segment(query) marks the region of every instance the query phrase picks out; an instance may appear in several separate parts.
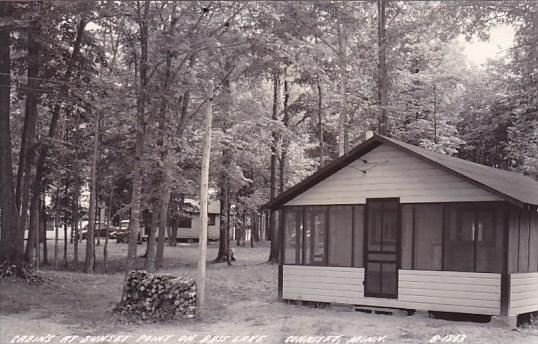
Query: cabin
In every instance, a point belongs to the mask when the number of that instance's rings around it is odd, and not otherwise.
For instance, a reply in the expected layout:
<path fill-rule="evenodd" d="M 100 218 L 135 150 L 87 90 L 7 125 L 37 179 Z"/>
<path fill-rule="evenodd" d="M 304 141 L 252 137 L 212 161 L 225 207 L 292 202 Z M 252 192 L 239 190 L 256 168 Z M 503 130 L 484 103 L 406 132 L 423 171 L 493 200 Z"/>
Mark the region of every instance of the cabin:
<path fill-rule="evenodd" d="M 266 204 L 266 208 L 279 213 L 281 260 L 279 267 L 279 295 L 282 299 L 344 304 L 367 307 L 375 307 L 498 316 L 502 319 L 511 319 L 520 314 L 538 311 L 538 182 L 527 176 L 494 168 L 433 152 L 380 135 L 374 135 L 358 146 Z"/>
<path fill-rule="evenodd" d="M 185 201 L 185 214 L 178 219 L 178 225 L 177 240 L 198 240 L 200 235 L 201 226 L 200 209 L 199 203 L 197 200 L 187 199 Z M 218 240 L 220 235 L 220 201 L 216 200 L 208 200 L 208 221 L 207 236 L 208 240 Z"/>

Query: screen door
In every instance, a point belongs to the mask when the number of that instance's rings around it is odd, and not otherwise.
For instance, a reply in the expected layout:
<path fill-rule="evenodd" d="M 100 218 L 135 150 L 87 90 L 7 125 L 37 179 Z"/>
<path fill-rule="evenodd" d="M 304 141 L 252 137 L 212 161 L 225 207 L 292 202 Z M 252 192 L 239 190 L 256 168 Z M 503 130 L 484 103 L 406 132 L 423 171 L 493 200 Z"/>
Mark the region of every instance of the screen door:
<path fill-rule="evenodd" d="M 365 296 L 372 297 L 393 298 L 397 298 L 398 282 L 399 233 L 400 232 L 399 199 L 368 199 L 366 205 L 367 209 L 365 251 Z"/>

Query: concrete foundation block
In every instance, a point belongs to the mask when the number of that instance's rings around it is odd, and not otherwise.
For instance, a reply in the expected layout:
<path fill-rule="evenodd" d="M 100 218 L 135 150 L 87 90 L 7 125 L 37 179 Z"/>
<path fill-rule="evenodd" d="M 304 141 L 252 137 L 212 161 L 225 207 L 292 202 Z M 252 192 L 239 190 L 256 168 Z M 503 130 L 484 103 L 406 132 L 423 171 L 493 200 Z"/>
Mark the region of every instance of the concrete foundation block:
<path fill-rule="evenodd" d="M 500 315 L 498 316 L 492 316 L 491 320 L 491 324 L 495 326 L 504 328 L 508 329 L 512 329 L 517 327 L 517 316 L 510 316 Z"/>

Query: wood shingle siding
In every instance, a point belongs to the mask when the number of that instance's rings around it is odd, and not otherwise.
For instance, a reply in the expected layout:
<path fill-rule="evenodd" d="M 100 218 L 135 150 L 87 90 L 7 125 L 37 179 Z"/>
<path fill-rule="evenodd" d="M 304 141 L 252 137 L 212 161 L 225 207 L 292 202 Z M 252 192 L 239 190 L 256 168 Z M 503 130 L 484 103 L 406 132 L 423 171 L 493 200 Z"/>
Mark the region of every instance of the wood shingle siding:
<path fill-rule="evenodd" d="M 515 315 L 530 312 L 538 311 L 538 275 L 537 271 L 532 273 L 516 273 L 510 275 L 510 292 L 509 315 Z"/>
<path fill-rule="evenodd" d="M 287 202 L 286 205 L 348 204 L 364 204 L 367 198 L 377 198 L 400 197 L 400 203 L 452 202 L 479 201 L 500 201 L 502 198 L 435 166 L 394 147 L 382 144 L 363 156 Z"/>
<path fill-rule="evenodd" d="M 284 265 L 283 270 L 283 299 L 339 303 L 369 306 L 402 308 L 410 309 L 495 315 L 500 314 L 500 286 L 501 278 L 500 274 L 439 271 L 399 270 L 399 278 L 398 299 L 392 299 L 364 297 L 364 268 L 345 268 Z"/>

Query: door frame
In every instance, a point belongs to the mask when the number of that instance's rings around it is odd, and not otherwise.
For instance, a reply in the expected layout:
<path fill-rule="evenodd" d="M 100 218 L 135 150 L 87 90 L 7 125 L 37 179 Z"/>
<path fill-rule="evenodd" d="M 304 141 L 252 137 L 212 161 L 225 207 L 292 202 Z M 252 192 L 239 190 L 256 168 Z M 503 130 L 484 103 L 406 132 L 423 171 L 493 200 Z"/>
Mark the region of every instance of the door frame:
<path fill-rule="evenodd" d="M 399 275 L 399 271 L 401 268 L 401 249 L 402 227 L 402 205 L 399 197 L 388 197 L 386 198 L 367 198 L 365 202 L 364 212 L 363 227 L 364 231 L 363 236 L 363 254 L 364 270 L 363 291 L 364 297 L 372 297 L 392 299 L 398 299 Z M 398 203 L 397 210 L 397 229 L 396 238 L 395 265 L 396 290 L 395 294 L 387 295 L 388 294 L 371 293 L 367 292 L 368 264 L 369 260 L 368 260 L 369 220 L 369 205 L 373 201 L 395 201 Z"/>

